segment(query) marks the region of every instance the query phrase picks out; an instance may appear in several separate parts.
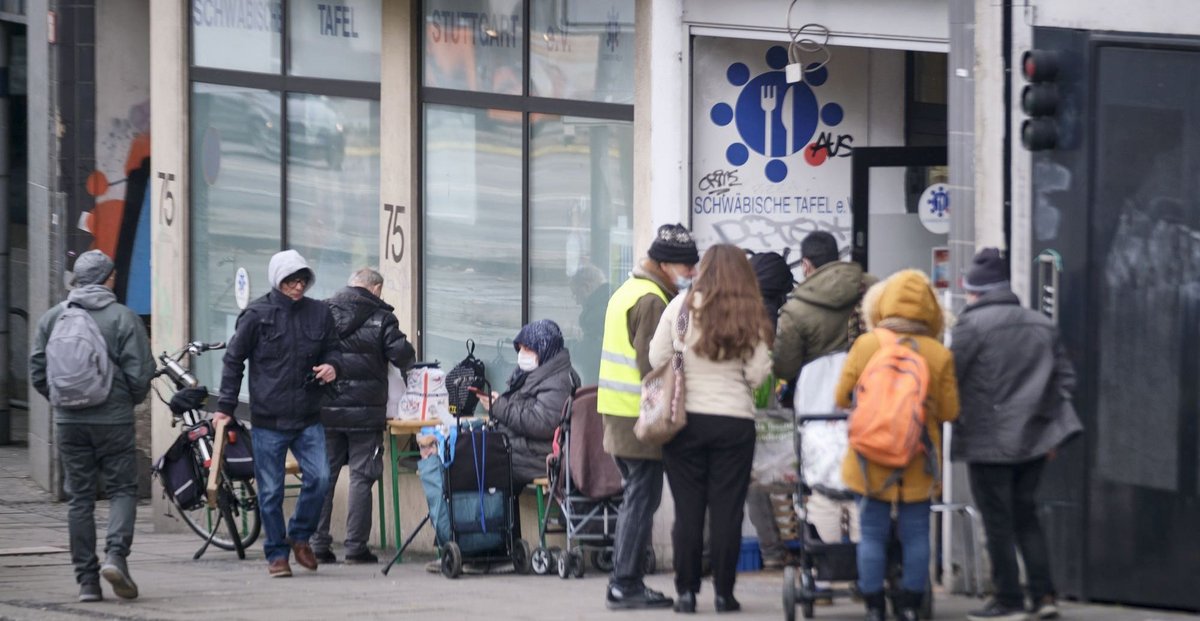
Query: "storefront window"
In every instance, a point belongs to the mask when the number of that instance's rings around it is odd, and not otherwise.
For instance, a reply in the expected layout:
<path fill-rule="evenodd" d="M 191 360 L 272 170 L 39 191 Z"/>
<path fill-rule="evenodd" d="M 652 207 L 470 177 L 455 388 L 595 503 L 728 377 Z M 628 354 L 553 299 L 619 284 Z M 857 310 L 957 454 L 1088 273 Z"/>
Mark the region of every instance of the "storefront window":
<path fill-rule="evenodd" d="M 347 80 L 378 81 L 380 77 L 381 21 L 381 0 L 341 0 L 337 4 L 319 0 L 292 0 L 288 7 L 290 42 L 290 64 L 289 73 L 293 75 Z"/>
<path fill-rule="evenodd" d="M 530 319 L 550 318 L 561 326 L 575 366 L 586 385 L 597 381 L 605 308 L 613 287 L 621 282 L 632 267 L 632 122 L 533 114 L 530 165 L 530 221 L 531 237 L 530 260 Z"/>
<path fill-rule="evenodd" d="M 192 338 L 207 341 L 226 341 L 232 333 L 240 310 L 235 301 L 235 277 L 240 267 L 248 273 L 251 299 L 271 290 L 267 277 L 268 260 L 281 247 L 281 174 L 279 125 L 280 93 L 261 90 L 194 82 L 191 106 L 191 172 Z M 207 356 L 197 359 L 199 380 L 214 390 L 219 384 L 220 356 Z"/>
<path fill-rule="evenodd" d="M 318 281 L 308 293 L 311 297 L 325 298 L 344 285 L 350 274 L 356 269 L 377 264 L 379 240 L 377 209 L 379 201 L 379 105 L 377 101 L 298 94 L 289 94 L 288 99 L 287 244 L 301 253 L 316 271 Z"/>
<path fill-rule="evenodd" d="M 424 359 L 441 361 L 448 368 L 466 355 L 464 343 L 469 338 L 477 342 L 476 356 L 486 361 L 489 381 L 500 390 L 516 362 L 510 342 L 522 325 L 522 136 L 521 115 L 508 112 L 432 104 L 425 108 L 423 261 L 424 265 Z"/>
<path fill-rule="evenodd" d="M 251 0 L 235 4 L 219 0 L 191 0 L 192 15 L 193 64 L 202 67 L 279 74 L 282 66 L 282 31 L 283 11 L 282 0 Z"/>
<path fill-rule="evenodd" d="M 534 2 L 531 6 L 531 28 L 530 57 L 531 95 L 535 96 L 626 104 L 633 103 L 634 45 L 634 0 L 564 0 L 560 2 Z"/>
<path fill-rule="evenodd" d="M 597 380 L 604 311 L 613 285 L 623 280 L 632 266 L 632 133 L 634 0 L 531 0 L 429 0 L 423 2 L 424 132 L 422 212 L 422 338 L 424 359 L 452 363 L 464 357 L 463 341 L 474 339 L 494 387 L 502 390 L 516 363 L 511 340 L 524 322 L 550 318 L 561 326 L 575 367 L 587 384 Z"/>
<path fill-rule="evenodd" d="M 430 0 L 423 3 L 425 86 L 472 91 L 519 95 L 523 89 L 523 47 L 524 43 L 523 2 L 519 0 Z"/>

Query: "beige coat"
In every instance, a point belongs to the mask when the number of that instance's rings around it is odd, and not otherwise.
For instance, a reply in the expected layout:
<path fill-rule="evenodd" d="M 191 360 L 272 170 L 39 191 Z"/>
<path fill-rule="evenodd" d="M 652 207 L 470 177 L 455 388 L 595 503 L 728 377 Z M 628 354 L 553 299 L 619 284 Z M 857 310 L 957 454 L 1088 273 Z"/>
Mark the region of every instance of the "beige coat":
<path fill-rule="evenodd" d="M 766 342 L 760 340 L 751 356 L 744 359 L 715 361 L 698 355 L 691 350 L 699 340 L 701 332 L 694 313 L 684 340 L 687 347 L 684 354 L 686 397 L 685 410 L 690 413 L 720 415 L 753 419 L 755 409 L 752 391 L 765 380 L 771 369 L 770 351 Z M 674 352 L 675 324 L 687 296 L 682 295 L 677 297 L 666 307 L 650 345 L 650 362 L 655 368 L 668 363 Z M 697 306 L 702 306 L 703 302 L 697 293 L 694 300 Z"/>

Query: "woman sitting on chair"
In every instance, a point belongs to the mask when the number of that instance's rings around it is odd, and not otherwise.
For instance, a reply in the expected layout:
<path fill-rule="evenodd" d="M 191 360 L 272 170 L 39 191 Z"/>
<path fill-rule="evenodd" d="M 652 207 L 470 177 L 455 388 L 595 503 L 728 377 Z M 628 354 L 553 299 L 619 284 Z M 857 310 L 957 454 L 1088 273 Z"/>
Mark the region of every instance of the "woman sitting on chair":
<path fill-rule="evenodd" d="M 552 450 L 552 441 L 566 402 L 580 382 L 578 374 L 573 370 L 568 350 L 564 348 L 564 340 L 559 326 L 551 320 L 539 320 L 526 325 L 520 331 L 513 342 L 518 354 L 518 367 L 509 379 L 507 390 L 501 394 L 494 391 L 490 396 L 480 395 L 480 401 L 489 411 L 491 417 L 509 437 L 512 450 L 513 484 L 516 492 L 537 478 L 546 477 L 546 459 Z"/>

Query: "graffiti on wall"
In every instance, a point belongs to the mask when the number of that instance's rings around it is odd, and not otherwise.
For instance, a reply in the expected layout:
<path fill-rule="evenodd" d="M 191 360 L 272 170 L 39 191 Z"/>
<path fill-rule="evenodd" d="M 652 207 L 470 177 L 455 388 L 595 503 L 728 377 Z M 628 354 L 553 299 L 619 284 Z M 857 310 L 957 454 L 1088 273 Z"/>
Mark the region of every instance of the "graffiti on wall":
<path fill-rule="evenodd" d="M 107 134 L 97 144 L 97 169 L 88 176 L 86 190 L 95 199 L 92 207 L 79 218 L 79 228 L 92 237 L 88 249 L 99 249 L 112 257 L 116 265 L 115 291 L 119 300 L 141 315 L 149 315 L 151 306 L 150 285 L 150 166 L 149 101 L 131 107 L 126 117 L 111 120 Z"/>

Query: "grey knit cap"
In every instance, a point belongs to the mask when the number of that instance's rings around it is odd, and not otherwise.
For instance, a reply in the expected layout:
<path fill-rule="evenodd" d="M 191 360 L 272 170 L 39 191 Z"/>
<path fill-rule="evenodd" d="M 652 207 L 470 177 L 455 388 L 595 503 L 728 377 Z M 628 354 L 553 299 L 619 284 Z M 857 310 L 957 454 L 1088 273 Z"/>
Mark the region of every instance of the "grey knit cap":
<path fill-rule="evenodd" d="M 99 250 L 90 250 L 80 255 L 76 260 L 74 266 L 74 277 L 73 281 L 76 286 L 83 286 L 104 283 L 112 273 L 115 268 L 115 264 L 106 254 Z"/>

